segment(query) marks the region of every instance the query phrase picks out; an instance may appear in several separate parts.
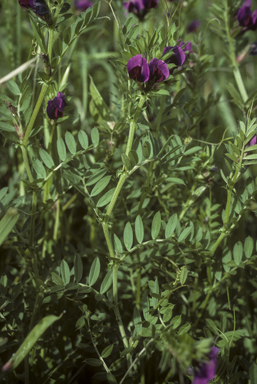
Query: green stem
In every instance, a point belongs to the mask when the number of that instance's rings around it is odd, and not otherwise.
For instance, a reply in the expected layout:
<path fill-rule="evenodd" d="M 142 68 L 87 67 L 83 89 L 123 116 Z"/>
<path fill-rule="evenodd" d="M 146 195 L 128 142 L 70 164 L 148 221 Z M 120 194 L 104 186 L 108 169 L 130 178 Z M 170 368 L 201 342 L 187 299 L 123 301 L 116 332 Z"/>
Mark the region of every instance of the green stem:
<path fill-rule="evenodd" d="M 123 185 L 125 181 L 128 176 L 125 169 L 119 180 L 113 196 L 106 213 L 104 221 L 102 223 L 103 230 L 108 248 L 110 257 L 115 260 L 116 256 L 113 247 L 109 231 L 108 226 L 109 219 L 119 195 Z M 113 270 L 113 293 L 114 307 L 114 311 L 118 324 L 119 329 L 125 349 L 129 346 L 119 309 L 118 294 L 118 271 L 119 265 L 116 263 L 114 263 Z M 133 142 L 136 125 L 137 120 L 141 112 L 143 105 L 145 101 L 145 97 L 141 96 L 138 106 L 133 119 L 130 124 L 130 128 L 126 151 L 127 156 L 131 150 Z M 127 355 L 128 363 L 129 361 L 129 355 Z"/>

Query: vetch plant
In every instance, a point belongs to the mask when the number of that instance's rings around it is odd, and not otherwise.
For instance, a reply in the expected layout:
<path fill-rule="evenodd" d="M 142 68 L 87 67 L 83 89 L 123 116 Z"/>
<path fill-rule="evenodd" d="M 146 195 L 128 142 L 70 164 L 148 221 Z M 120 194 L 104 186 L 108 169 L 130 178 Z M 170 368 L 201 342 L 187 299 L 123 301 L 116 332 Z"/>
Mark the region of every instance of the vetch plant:
<path fill-rule="evenodd" d="M 254 384 L 257 370 L 256 323 L 256 285 L 257 181 L 256 177 L 257 151 L 256 91 L 253 76 L 256 70 L 255 56 L 248 55 L 243 62 L 237 58 L 250 44 L 255 15 L 250 1 L 213 0 L 209 8 L 203 0 L 174 1 L 78 2 L 59 1 L 16 1 L 16 7 L 7 1 L 1 14 L 0 123 L 1 160 L 0 166 L 0 317 L 1 383 L 99 383 L 139 384 L 144 383 L 207 384 L 215 381 L 222 384 Z M 188 30 L 191 20 L 199 21 Z"/>

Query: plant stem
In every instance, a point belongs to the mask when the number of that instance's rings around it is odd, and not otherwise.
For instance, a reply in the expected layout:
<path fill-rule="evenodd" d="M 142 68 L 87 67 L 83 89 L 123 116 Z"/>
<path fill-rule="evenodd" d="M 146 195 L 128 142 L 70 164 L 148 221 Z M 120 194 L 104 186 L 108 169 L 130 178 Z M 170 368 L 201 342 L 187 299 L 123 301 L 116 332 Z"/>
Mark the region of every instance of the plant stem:
<path fill-rule="evenodd" d="M 108 224 L 110 216 L 113 210 L 121 190 L 123 185 L 125 181 L 128 176 L 125 169 L 119 179 L 118 183 L 111 201 L 109 205 L 103 222 L 102 223 L 103 230 L 108 248 L 110 257 L 114 260 L 116 257 L 113 247 L 109 231 Z M 113 293 L 114 307 L 114 311 L 118 324 L 119 329 L 125 349 L 129 346 L 119 309 L 118 292 L 118 270 L 119 266 L 118 263 L 114 263 L 113 270 Z M 130 124 L 130 128 L 126 151 L 127 156 L 131 150 L 133 142 L 136 125 L 137 120 L 140 114 L 145 101 L 145 97 L 141 96 L 138 106 L 133 119 Z M 129 359 L 129 355 L 127 355 L 127 359 Z"/>

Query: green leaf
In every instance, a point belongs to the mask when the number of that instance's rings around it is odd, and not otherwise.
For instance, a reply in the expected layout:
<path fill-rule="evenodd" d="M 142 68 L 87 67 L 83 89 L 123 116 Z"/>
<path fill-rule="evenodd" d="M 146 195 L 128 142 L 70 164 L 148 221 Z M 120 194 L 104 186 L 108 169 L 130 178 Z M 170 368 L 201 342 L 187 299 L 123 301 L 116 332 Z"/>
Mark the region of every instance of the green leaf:
<path fill-rule="evenodd" d="M 70 132 L 67 131 L 65 134 L 65 138 L 66 144 L 68 148 L 71 153 L 71 154 L 75 154 L 76 152 L 76 144 L 75 140 L 73 136 Z"/>
<path fill-rule="evenodd" d="M 108 169 L 100 169 L 102 170 L 98 171 L 89 178 L 86 184 L 86 186 L 89 186 L 94 184 L 101 179 L 102 179 L 105 174 L 106 174 L 107 170 Z"/>
<path fill-rule="evenodd" d="M 3 217 L 0 222 L 0 245 L 2 244 L 13 228 L 18 220 L 20 215 L 16 209 L 14 208 L 9 208 L 6 213 Z"/>
<path fill-rule="evenodd" d="M 180 234 L 178 240 L 178 242 L 181 242 L 185 240 L 188 235 L 189 235 L 192 230 L 192 227 L 190 226 L 188 227 L 186 227 Z"/>
<path fill-rule="evenodd" d="M 92 286 L 97 280 L 99 276 L 100 272 L 100 262 L 98 257 L 97 256 L 94 260 L 90 269 L 89 276 L 89 286 Z"/>
<path fill-rule="evenodd" d="M 182 179 L 173 177 L 170 177 L 165 180 L 168 182 L 170 182 L 176 184 L 185 185 L 185 183 Z"/>
<path fill-rule="evenodd" d="M 0 123 L 0 130 L 8 132 L 16 132 L 14 126 L 10 124 L 6 123 L 2 121 Z M 18 134 L 17 136 L 17 142 L 18 140 Z"/>
<path fill-rule="evenodd" d="M 131 162 L 126 154 L 122 153 L 124 154 L 121 154 L 122 162 L 125 167 L 127 170 L 131 170 L 132 169 L 132 165 Z"/>
<path fill-rule="evenodd" d="M 97 128 L 95 127 L 94 127 L 91 132 L 91 138 L 92 142 L 95 147 L 99 144 L 99 132 Z"/>
<path fill-rule="evenodd" d="M 95 196 L 102 192 L 106 187 L 109 183 L 111 179 L 111 176 L 106 176 L 99 181 L 97 183 L 92 190 L 90 196 L 91 194 L 91 197 Z"/>
<path fill-rule="evenodd" d="M 135 233 L 137 241 L 141 244 L 143 242 L 144 234 L 144 228 L 141 216 L 139 214 L 136 218 L 135 223 Z"/>
<path fill-rule="evenodd" d="M 46 172 L 44 167 L 40 160 L 36 158 L 34 158 L 33 161 L 33 167 L 36 172 L 38 176 L 38 178 L 43 179 L 47 178 L 46 177 Z"/>
<path fill-rule="evenodd" d="M 63 38 L 65 43 L 68 45 L 71 39 L 71 27 L 69 26 L 67 26 L 64 31 L 63 34 Z"/>
<path fill-rule="evenodd" d="M 90 365 L 93 366 L 101 366 L 102 364 L 102 362 L 98 359 L 92 358 L 89 358 L 85 359 L 85 362 Z"/>
<path fill-rule="evenodd" d="M 57 144 L 57 151 L 59 156 L 62 161 L 65 161 L 66 157 L 66 147 L 63 139 L 60 137 L 59 139 L 58 137 Z"/>
<path fill-rule="evenodd" d="M 11 93 L 13 93 L 15 95 L 19 96 L 21 92 L 20 91 L 20 90 L 17 84 L 14 80 L 9 80 L 7 83 L 7 85 Z"/>
<path fill-rule="evenodd" d="M 79 142 L 83 149 L 87 149 L 88 147 L 88 137 L 86 133 L 82 130 L 80 130 L 78 134 L 78 138 Z"/>
<path fill-rule="evenodd" d="M 128 155 L 128 157 L 133 167 L 137 165 L 139 161 L 138 156 L 136 152 L 137 151 L 131 150 Z"/>
<path fill-rule="evenodd" d="M 108 204 L 111 200 L 116 189 L 117 188 L 113 188 L 111 189 L 104 194 L 98 201 L 96 205 L 96 207 L 102 207 Z"/>
<path fill-rule="evenodd" d="M 100 294 L 104 294 L 107 290 L 108 291 L 112 284 L 112 280 L 113 272 L 112 270 L 109 270 L 105 276 L 101 284 L 100 290 Z"/>
<path fill-rule="evenodd" d="M 170 327 L 171 325 L 173 329 L 179 328 L 177 327 L 181 324 L 182 318 L 181 320 L 181 315 L 178 315 L 173 318 L 172 319 L 170 323 Z"/>
<path fill-rule="evenodd" d="M 15 369 L 24 359 L 37 341 L 43 334 L 46 330 L 48 328 L 56 321 L 60 319 L 62 315 L 58 316 L 50 315 L 45 317 L 31 330 L 31 331 L 20 346 L 17 351 L 7 363 L 2 367 L 2 371 L 6 372 L 10 370 L 11 369 Z"/>
<path fill-rule="evenodd" d="M 92 8 L 92 14 L 94 19 L 96 19 L 98 17 L 100 10 L 101 6 L 101 2 L 99 1 L 100 2 L 95 3 Z"/>
<path fill-rule="evenodd" d="M 188 272 L 186 267 L 182 267 L 181 269 L 180 278 L 180 282 L 182 286 L 185 282 L 187 278 Z"/>
<path fill-rule="evenodd" d="M 156 239 L 160 231 L 161 225 L 161 214 L 159 210 L 155 215 L 153 219 L 151 230 L 151 235 L 153 239 Z"/>
<path fill-rule="evenodd" d="M 127 222 L 125 226 L 124 231 L 123 237 L 125 246 L 128 251 L 131 249 L 133 242 L 133 232 L 132 227 L 130 223 L 131 222 Z"/>
<path fill-rule="evenodd" d="M 176 227 L 177 223 L 177 214 L 173 214 L 169 219 L 169 220 L 166 226 L 165 233 L 165 237 L 166 239 L 172 236 L 173 233 Z"/>
<path fill-rule="evenodd" d="M 252 363 L 250 367 L 249 373 L 251 384 L 256 384 L 257 382 L 257 364 L 253 363 Z"/>
<path fill-rule="evenodd" d="M 44 149 L 40 148 L 39 151 L 40 156 L 42 160 L 47 167 L 47 168 L 52 169 L 50 168 L 54 167 L 54 163 L 52 158 Z"/>
<path fill-rule="evenodd" d="M 70 270 L 67 262 L 63 259 L 60 266 L 61 276 L 63 281 L 65 285 L 69 284 L 70 280 Z"/>
<path fill-rule="evenodd" d="M 58 38 L 54 41 L 53 46 L 53 48 L 55 52 L 58 56 L 61 56 L 63 50 L 62 41 L 60 38 Z"/>
<path fill-rule="evenodd" d="M 110 345 L 105 348 L 104 349 L 101 354 L 101 356 L 102 358 L 106 358 L 110 356 L 112 352 L 113 348 L 113 344 L 111 345 Z"/>
<path fill-rule="evenodd" d="M 74 265 L 74 267 L 75 279 L 77 283 L 82 279 L 83 273 L 83 265 L 81 257 L 79 254 L 75 254 Z"/>
<path fill-rule="evenodd" d="M 243 252 L 243 247 L 241 242 L 239 240 L 234 246 L 233 250 L 233 254 L 234 260 L 235 261 L 238 266 L 242 260 Z"/>
<path fill-rule="evenodd" d="M 92 100 L 91 100 L 93 104 L 90 108 L 90 111 L 92 116 L 95 120 L 96 121 L 100 121 L 104 120 L 105 121 L 111 121 L 110 112 L 109 114 L 109 109 L 103 99 L 97 88 L 94 83 L 94 82 L 91 76 L 89 76 L 90 78 L 90 87 L 89 87 Z"/>
<path fill-rule="evenodd" d="M 150 141 L 145 141 L 143 144 L 142 148 L 143 156 L 146 158 L 144 159 L 148 159 L 150 155 L 151 151 L 151 146 L 149 142 Z"/>
<path fill-rule="evenodd" d="M 246 258 L 250 258 L 252 254 L 254 247 L 254 245 L 253 240 L 251 236 L 249 236 L 245 239 L 244 246 L 244 251 Z"/>
<path fill-rule="evenodd" d="M 113 237 L 114 239 L 114 248 L 116 253 L 118 254 L 123 252 L 123 248 L 122 243 L 116 234 L 115 233 Z"/>

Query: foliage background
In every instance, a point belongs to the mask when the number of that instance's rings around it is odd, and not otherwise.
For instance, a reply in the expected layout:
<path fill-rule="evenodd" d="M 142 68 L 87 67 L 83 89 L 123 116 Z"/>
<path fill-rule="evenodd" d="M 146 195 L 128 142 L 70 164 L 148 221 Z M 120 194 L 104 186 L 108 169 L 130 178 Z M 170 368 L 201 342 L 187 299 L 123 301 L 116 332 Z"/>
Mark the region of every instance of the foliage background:
<path fill-rule="evenodd" d="M 241 33 L 234 16 L 243 2 L 190 0 L 182 2 L 159 1 L 158 11 L 150 11 L 144 23 L 139 25 L 134 15 L 126 15 L 121 1 L 112 2 L 114 15 L 121 20 L 118 26 L 108 2 L 102 2 L 97 20 L 98 5 L 94 7 L 92 22 L 65 54 L 48 89 L 26 149 L 34 181 L 28 179 L 21 141 L 13 128 L 14 120 L 3 101 L 10 98 L 13 105 L 19 108 L 25 130 L 44 81 L 42 62 L 38 58 L 33 68 L 0 85 L 1 117 L 0 203 L 1 215 L 0 291 L 1 361 L 3 367 L 24 341 L 37 341 L 15 370 L 2 373 L 2 383 L 81 383 L 86 382 L 191 383 L 190 367 L 199 365 L 214 342 L 220 349 L 216 380 L 220 383 L 256 383 L 256 230 L 256 156 L 253 150 L 245 160 L 246 145 L 256 131 L 255 91 L 256 57 L 249 55 L 238 65 L 248 96 L 245 101 L 234 75 L 237 67 L 229 50 L 232 43 L 236 57 L 254 42 L 256 31 Z M 178 38 L 193 42 L 193 51 L 182 70 L 172 76 L 166 84 L 152 89 L 138 117 L 131 156 L 124 156 L 129 130 L 138 105 L 139 85 L 128 80 L 125 63 L 134 54 L 147 52 L 149 60 L 161 54 L 160 47 L 175 44 Z M 0 16 L 1 52 L 0 79 L 40 52 L 40 43 L 33 44 L 35 31 L 31 28 L 28 13 L 22 10 L 17 1 L 0 0 Z M 47 102 L 62 89 L 68 101 L 64 116 L 55 127 L 45 114 Z M 105 215 L 110 199 L 101 204 L 100 200 L 107 192 L 111 198 L 124 169 L 129 173 L 110 218 Z M 58 26 L 59 41 L 68 41 L 66 27 L 79 20 L 79 13 L 71 3 L 71 17 Z M 200 27 L 196 33 L 187 34 L 186 28 L 193 19 L 200 19 Z M 35 29 L 47 37 L 47 28 L 34 19 Z M 109 232 L 114 248 L 114 258 L 107 246 L 105 234 Z M 60 56 L 62 51 L 56 39 L 53 56 Z M 32 336 L 31 331 L 37 324 L 36 332 Z M 37 204 L 32 205 L 36 194 Z M 253 1 L 252 10 L 257 6 Z"/>

